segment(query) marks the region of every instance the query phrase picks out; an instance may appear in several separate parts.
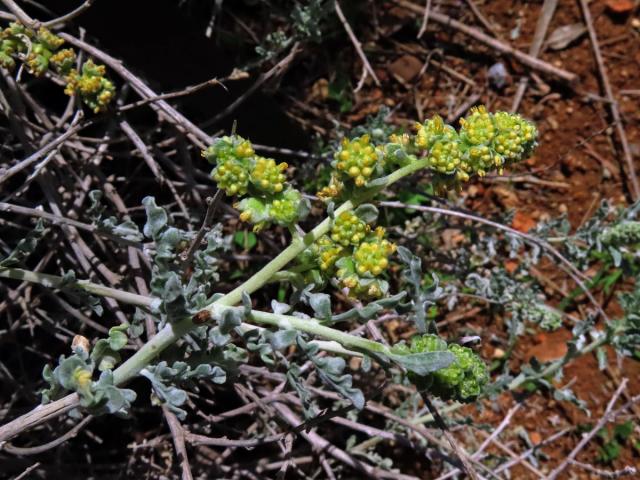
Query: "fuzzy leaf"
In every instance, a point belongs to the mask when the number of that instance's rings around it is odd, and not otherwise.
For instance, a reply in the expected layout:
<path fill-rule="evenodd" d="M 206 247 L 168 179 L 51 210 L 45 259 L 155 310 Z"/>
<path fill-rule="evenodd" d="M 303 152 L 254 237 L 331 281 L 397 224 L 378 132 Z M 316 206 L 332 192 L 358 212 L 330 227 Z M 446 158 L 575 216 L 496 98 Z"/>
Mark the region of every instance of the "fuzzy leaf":
<path fill-rule="evenodd" d="M 155 240 L 158 235 L 168 224 L 168 216 L 165 210 L 157 205 L 154 197 L 149 196 L 143 199 L 142 203 L 145 207 L 147 217 L 147 221 L 143 228 L 144 235 Z"/>
<path fill-rule="evenodd" d="M 331 309 L 331 304 L 330 295 L 323 293 L 315 293 L 311 294 L 308 294 L 307 298 L 309 304 L 314 311 L 316 317 L 321 320 L 326 320 L 330 319 L 332 314 Z"/>
<path fill-rule="evenodd" d="M 297 340 L 298 345 L 315 365 L 317 373 L 322 382 L 329 386 L 352 403 L 360 411 L 364 406 L 365 401 L 364 396 L 361 390 L 352 386 L 352 376 L 348 374 L 342 374 L 346 365 L 345 361 L 340 357 L 330 357 L 326 356 L 322 357 L 318 356 L 318 345 L 307 343 L 298 335 Z"/>
<path fill-rule="evenodd" d="M 26 236 L 20 240 L 16 246 L 5 259 L 0 259 L 0 267 L 8 267 L 19 263 L 28 257 L 32 253 L 34 252 L 37 247 L 39 240 L 43 237 L 47 230 L 44 227 L 43 219 L 38 219 L 38 220 L 34 228 L 28 232 Z"/>
<path fill-rule="evenodd" d="M 409 354 L 404 355 L 394 354 L 389 355 L 389 357 L 409 371 L 421 376 L 425 376 L 429 374 L 445 368 L 455 361 L 455 357 L 451 352 L 445 351 L 439 352 L 429 352 Z"/>
<path fill-rule="evenodd" d="M 378 209 L 372 204 L 360 204 L 355 210 L 355 214 L 362 220 L 366 223 L 371 224 L 377 220 L 379 213 Z"/>

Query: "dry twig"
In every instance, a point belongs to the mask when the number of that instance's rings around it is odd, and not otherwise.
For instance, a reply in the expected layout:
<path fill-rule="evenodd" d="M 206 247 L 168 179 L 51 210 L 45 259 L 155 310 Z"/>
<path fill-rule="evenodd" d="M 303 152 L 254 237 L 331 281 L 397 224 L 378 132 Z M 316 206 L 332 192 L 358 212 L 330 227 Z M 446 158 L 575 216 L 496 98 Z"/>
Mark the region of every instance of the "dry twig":
<path fill-rule="evenodd" d="M 587 1 L 585 0 L 579 0 L 589 35 L 605 95 L 609 103 L 609 107 L 612 119 L 615 124 L 627 169 L 627 175 L 631 185 L 631 193 L 634 201 L 640 199 L 640 184 L 638 181 L 630 148 L 627 139 L 624 127 L 617 103 L 615 99 L 598 42 L 597 36 Z"/>
<path fill-rule="evenodd" d="M 470 27 L 448 16 L 438 12 L 431 12 L 430 18 L 443 26 L 452 28 L 466 35 L 471 37 L 501 53 L 509 55 L 513 57 L 521 63 L 533 69 L 569 84 L 577 83 L 578 77 L 576 74 L 572 73 L 529 55 L 514 48 L 507 44 L 493 38 L 472 27 Z M 424 10 L 421 6 L 415 4 L 407 0 L 394 0 L 394 2 L 402 6 L 415 13 L 422 14 Z"/>
<path fill-rule="evenodd" d="M 569 454 L 565 458 L 560 465 L 551 472 L 547 478 L 547 480 L 554 480 L 559 477 L 559 476 L 575 458 L 578 453 L 584 449 L 584 448 L 603 427 L 610 421 L 615 418 L 616 414 L 620 412 L 620 410 L 613 412 L 613 408 L 618 399 L 627 385 L 629 379 L 623 379 L 619 386 L 611 398 L 606 408 L 604 413 L 592 430 L 583 436 L 581 440 Z M 640 400 L 640 396 L 639 396 L 632 400 L 635 403 Z M 627 408 L 628 404 L 623 408 Z"/>
<path fill-rule="evenodd" d="M 541 15 L 539 15 L 534 38 L 529 50 L 529 54 L 533 57 L 538 57 L 540 53 L 548 28 L 556 9 L 559 0 L 545 0 L 541 8 Z M 523 77 L 520 81 L 512 104 L 511 111 L 516 112 L 525 93 L 528 85 L 528 77 Z"/>
<path fill-rule="evenodd" d="M 361 44 L 355 35 L 342 10 L 338 1 L 339 0 L 335 0 L 335 10 L 344 28 L 363 63 L 364 67 L 368 73 L 373 79 L 376 85 L 380 86 L 381 84 L 369 62 L 362 48 Z"/>

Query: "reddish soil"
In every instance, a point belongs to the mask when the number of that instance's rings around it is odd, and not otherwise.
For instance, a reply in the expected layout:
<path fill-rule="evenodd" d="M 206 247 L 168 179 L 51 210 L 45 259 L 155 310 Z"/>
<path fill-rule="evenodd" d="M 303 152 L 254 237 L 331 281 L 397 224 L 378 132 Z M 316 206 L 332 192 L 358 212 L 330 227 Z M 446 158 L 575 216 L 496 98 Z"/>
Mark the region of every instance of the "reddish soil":
<path fill-rule="evenodd" d="M 603 93 L 589 35 L 584 34 L 561 51 L 546 50 L 540 57 L 546 61 L 579 75 L 580 80 L 574 89 L 543 81 L 531 83 L 518 111 L 537 122 L 540 132 L 540 145 L 535 155 L 524 166 L 502 178 L 487 178 L 466 189 L 466 207 L 485 215 L 511 209 L 516 211 L 513 227 L 526 232 L 538 221 L 566 213 L 573 227 L 577 227 L 594 212 L 601 200 L 608 199 L 615 204 L 627 204 L 630 199 L 623 158 Z M 366 45 L 374 60 L 375 70 L 384 86 L 377 88 L 370 81 L 356 96 L 355 112 L 341 117 L 317 97 L 317 80 L 310 83 L 306 100 L 326 112 L 315 117 L 320 122 L 333 116 L 349 124 L 356 124 L 384 104 L 397 110 L 394 119 L 401 124 L 438 113 L 446 117 L 454 90 L 461 83 L 430 65 L 427 73 L 419 74 L 427 52 L 415 39 L 414 29 L 398 42 L 396 32 L 417 21 L 415 16 L 398 7 L 379 10 L 380 37 Z M 521 451 L 527 446 L 516 434 L 519 426 L 523 428 L 535 444 L 564 428 L 596 423 L 622 378 L 630 379 L 625 399 L 640 393 L 640 364 L 627 360 L 620 363 L 610 354 L 611 366 L 608 371 L 599 371 L 595 356 L 587 355 L 570 363 L 560 384 L 569 384 L 578 397 L 587 403 L 591 416 L 567 402 L 558 402 L 545 393 L 531 396 L 501 439 L 514 450 Z M 591 2 L 590 7 L 610 82 L 617 99 L 636 166 L 640 172 L 640 96 L 640 34 L 631 24 L 637 24 L 640 11 L 615 16 L 602 2 Z M 469 50 L 445 53 L 444 64 L 476 82 L 477 86 L 462 93 L 480 92 L 479 102 L 496 109 L 510 109 L 520 76 L 526 72 L 518 63 L 507 58 L 502 59 L 510 73 L 510 83 L 500 92 L 487 87 L 487 68 L 499 57 L 466 37 L 440 28 L 429 39 L 430 44 L 463 45 Z M 520 34 L 513 44 L 526 51 L 532 40 L 542 2 L 499 1 L 476 2 L 488 20 L 508 40 L 511 29 L 520 24 Z M 534 357 L 548 362 L 565 354 L 570 331 L 564 328 L 556 332 L 526 335 L 520 341 L 514 355 L 517 364 Z M 548 472 L 571 451 L 581 437 L 575 430 L 542 450 L 548 458 L 539 467 Z M 549 294 L 560 301 L 567 284 L 564 274 L 548 262 L 539 269 L 540 279 Z M 515 401 L 506 393 L 475 416 L 475 421 L 497 426 Z M 549 30 L 583 21 L 579 2 L 560 1 Z M 619 458 L 606 468 L 614 469 L 629 465 L 640 466 L 638 453 L 626 447 Z M 594 464 L 601 442 L 595 438 L 576 458 L 580 461 Z M 488 328 L 497 335 L 505 335 L 501 326 L 478 321 L 466 328 L 481 330 Z M 520 467 L 512 470 L 513 478 L 538 478 L 530 470 Z M 592 478 L 583 471 L 569 469 L 562 478 Z M 508 176 L 521 178 L 527 172 L 543 182 L 507 181 Z M 361 65 L 353 67 L 352 81 L 356 84 L 360 77 Z M 463 20 L 482 29 L 468 14 Z M 608 307 L 612 314 L 619 314 L 614 301 Z M 494 348 L 489 346 L 484 353 L 491 356 Z M 492 453 L 505 455 L 495 448 Z M 456 105 L 465 99 L 458 97 Z"/>

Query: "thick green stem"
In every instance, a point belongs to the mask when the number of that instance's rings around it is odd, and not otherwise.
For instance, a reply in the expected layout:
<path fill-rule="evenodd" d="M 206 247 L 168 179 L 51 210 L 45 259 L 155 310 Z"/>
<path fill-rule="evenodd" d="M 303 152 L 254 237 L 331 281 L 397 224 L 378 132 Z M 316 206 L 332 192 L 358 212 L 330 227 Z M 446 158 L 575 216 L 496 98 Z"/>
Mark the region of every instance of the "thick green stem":
<path fill-rule="evenodd" d="M 157 308 L 160 304 L 162 300 L 107 287 L 84 280 L 76 280 L 73 285 L 86 291 L 89 293 L 104 297 L 110 297 L 128 304 L 151 309 Z M 8 278 L 41 284 L 46 287 L 53 288 L 63 288 L 68 285 L 63 278 L 59 276 L 25 270 L 17 268 L 0 268 L 0 277 Z"/>
<path fill-rule="evenodd" d="M 240 303 L 244 292 L 251 294 L 267 283 L 278 272 L 318 239 L 329 232 L 332 222 L 331 218 L 327 217 L 312 230 L 301 238 L 294 238 L 289 246 L 260 270 L 245 282 L 204 309 L 213 313 L 221 307 L 229 307 Z M 164 350 L 197 326 L 189 317 L 172 324 L 168 324 L 133 355 L 114 371 L 114 382 L 119 385 L 125 383 L 136 375 Z M 318 335 L 339 343 L 345 347 L 375 353 L 387 353 L 387 347 L 378 343 L 358 337 L 321 325 L 316 321 L 303 320 L 296 317 L 277 315 L 264 312 L 252 312 L 252 318 L 257 322 L 281 327 L 286 324 L 301 331 L 314 335 Z M 369 200 L 386 187 L 426 166 L 426 160 L 421 159 L 399 169 L 390 174 L 374 188 L 365 189 L 356 199 L 346 201 L 333 212 L 335 216 L 353 209 L 358 205 Z M 119 299 L 128 303 L 152 308 L 157 300 L 104 287 L 84 281 L 78 281 L 77 285 L 92 293 Z M 61 284 L 59 277 L 16 269 L 0 270 L 0 276 L 31 281 L 56 287 Z"/>
<path fill-rule="evenodd" d="M 265 312 L 253 310 L 249 315 L 249 319 L 256 323 L 275 326 L 281 329 L 293 329 L 313 335 L 319 336 L 339 343 L 345 347 L 373 353 L 389 354 L 390 352 L 388 347 L 380 343 L 373 341 L 325 326 L 315 319 L 305 319 L 293 316 Z M 211 314 L 219 314 L 229 307 L 222 306 L 217 304 L 210 308 Z"/>
<path fill-rule="evenodd" d="M 241 300 L 244 292 L 251 294 L 270 281 L 273 275 L 282 269 L 319 238 L 330 231 L 332 220 L 328 216 L 312 230 L 301 238 L 294 238 L 291 244 L 276 257 L 245 282 L 215 302 L 207 306 L 205 310 L 214 311 L 217 306 L 232 306 L 238 304 Z M 114 373 L 115 377 L 122 382 L 126 382 L 151 362 L 153 358 L 197 325 L 193 324 L 190 318 L 186 318 L 172 325 L 165 326 L 160 332 L 124 363 Z M 386 187 L 426 166 L 426 160 L 421 159 L 390 173 L 379 186 L 365 190 L 357 199 L 346 201 L 334 211 L 334 216 L 353 209 L 358 205 L 369 200 Z M 357 341 L 352 343 L 352 336 L 344 337 L 345 333 L 317 324 L 307 326 L 305 321 L 291 317 L 300 330 L 316 335 L 320 335 L 339 342 L 346 347 L 355 348 L 379 352 L 380 343 L 372 342 L 375 346 L 361 344 L 356 346 L 360 342 L 370 342 L 357 336 Z M 267 316 L 272 315 L 262 312 L 258 317 L 254 317 L 258 322 L 261 318 L 265 324 L 278 325 L 277 319 Z"/>
<path fill-rule="evenodd" d="M 173 324 L 168 324 L 138 350 L 135 354 L 122 364 L 113 372 L 115 385 L 122 385 L 135 376 L 144 368 L 151 363 L 154 358 L 162 351 L 169 346 L 174 343 L 184 335 L 194 328 L 194 324 L 189 317 Z M 135 358 L 135 361 L 129 361 Z"/>
<path fill-rule="evenodd" d="M 326 218 L 312 230 L 301 238 L 294 238 L 289 246 L 254 275 L 242 284 L 215 302 L 217 304 L 231 306 L 238 304 L 241 300 L 244 292 L 251 294 L 267 283 L 272 277 L 276 273 L 282 269 L 319 238 L 328 233 L 331 227 L 331 218 Z M 336 215 L 354 208 L 354 203 L 351 201 L 347 201 L 340 206 L 335 212 Z M 211 308 L 212 304 L 206 308 Z"/>
<path fill-rule="evenodd" d="M 250 318 L 256 323 L 277 326 L 281 328 L 292 328 L 313 335 L 324 337 L 330 341 L 313 341 L 320 349 L 341 355 L 362 356 L 361 352 L 388 353 L 388 348 L 381 344 L 321 325 L 316 319 L 307 319 L 258 311 L 252 311 Z M 114 382 L 119 386 L 132 378 L 155 358 L 159 353 L 182 337 L 196 326 L 190 316 L 178 322 L 167 325 L 136 352 L 136 354 L 114 371 Z M 107 287 L 87 281 L 82 280 L 74 282 L 73 286 L 95 294 L 116 299 L 124 303 L 145 307 L 152 308 L 160 303 L 160 299 L 135 294 Z M 62 277 L 19 269 L 0 269 L 0 277 L 29 281 L 53 288 L 57 288 L 63 285 L 64 281 Z M 213 316 L 231 307 L 215 303 L 209 306 L 208 310 Z M 243 331 L 263 328 L 244 322 L 239 328 Z M 347 350 L 352 347 L 358 351 Z"/>

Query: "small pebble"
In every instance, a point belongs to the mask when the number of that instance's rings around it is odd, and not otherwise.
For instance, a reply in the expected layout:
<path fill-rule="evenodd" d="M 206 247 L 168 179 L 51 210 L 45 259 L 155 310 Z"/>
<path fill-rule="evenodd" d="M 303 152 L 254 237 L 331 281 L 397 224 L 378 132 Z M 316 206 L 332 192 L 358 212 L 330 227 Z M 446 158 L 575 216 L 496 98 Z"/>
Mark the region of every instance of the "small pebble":
<path fill-rule="evenodd" d="M 492 85 L 498 89 L 502 89 L 507 83 L 508 78 L 508 74 L 506 69 L 503 63 L 499 62 L 491 66 L 488 72 L 489 81 Z"/>

